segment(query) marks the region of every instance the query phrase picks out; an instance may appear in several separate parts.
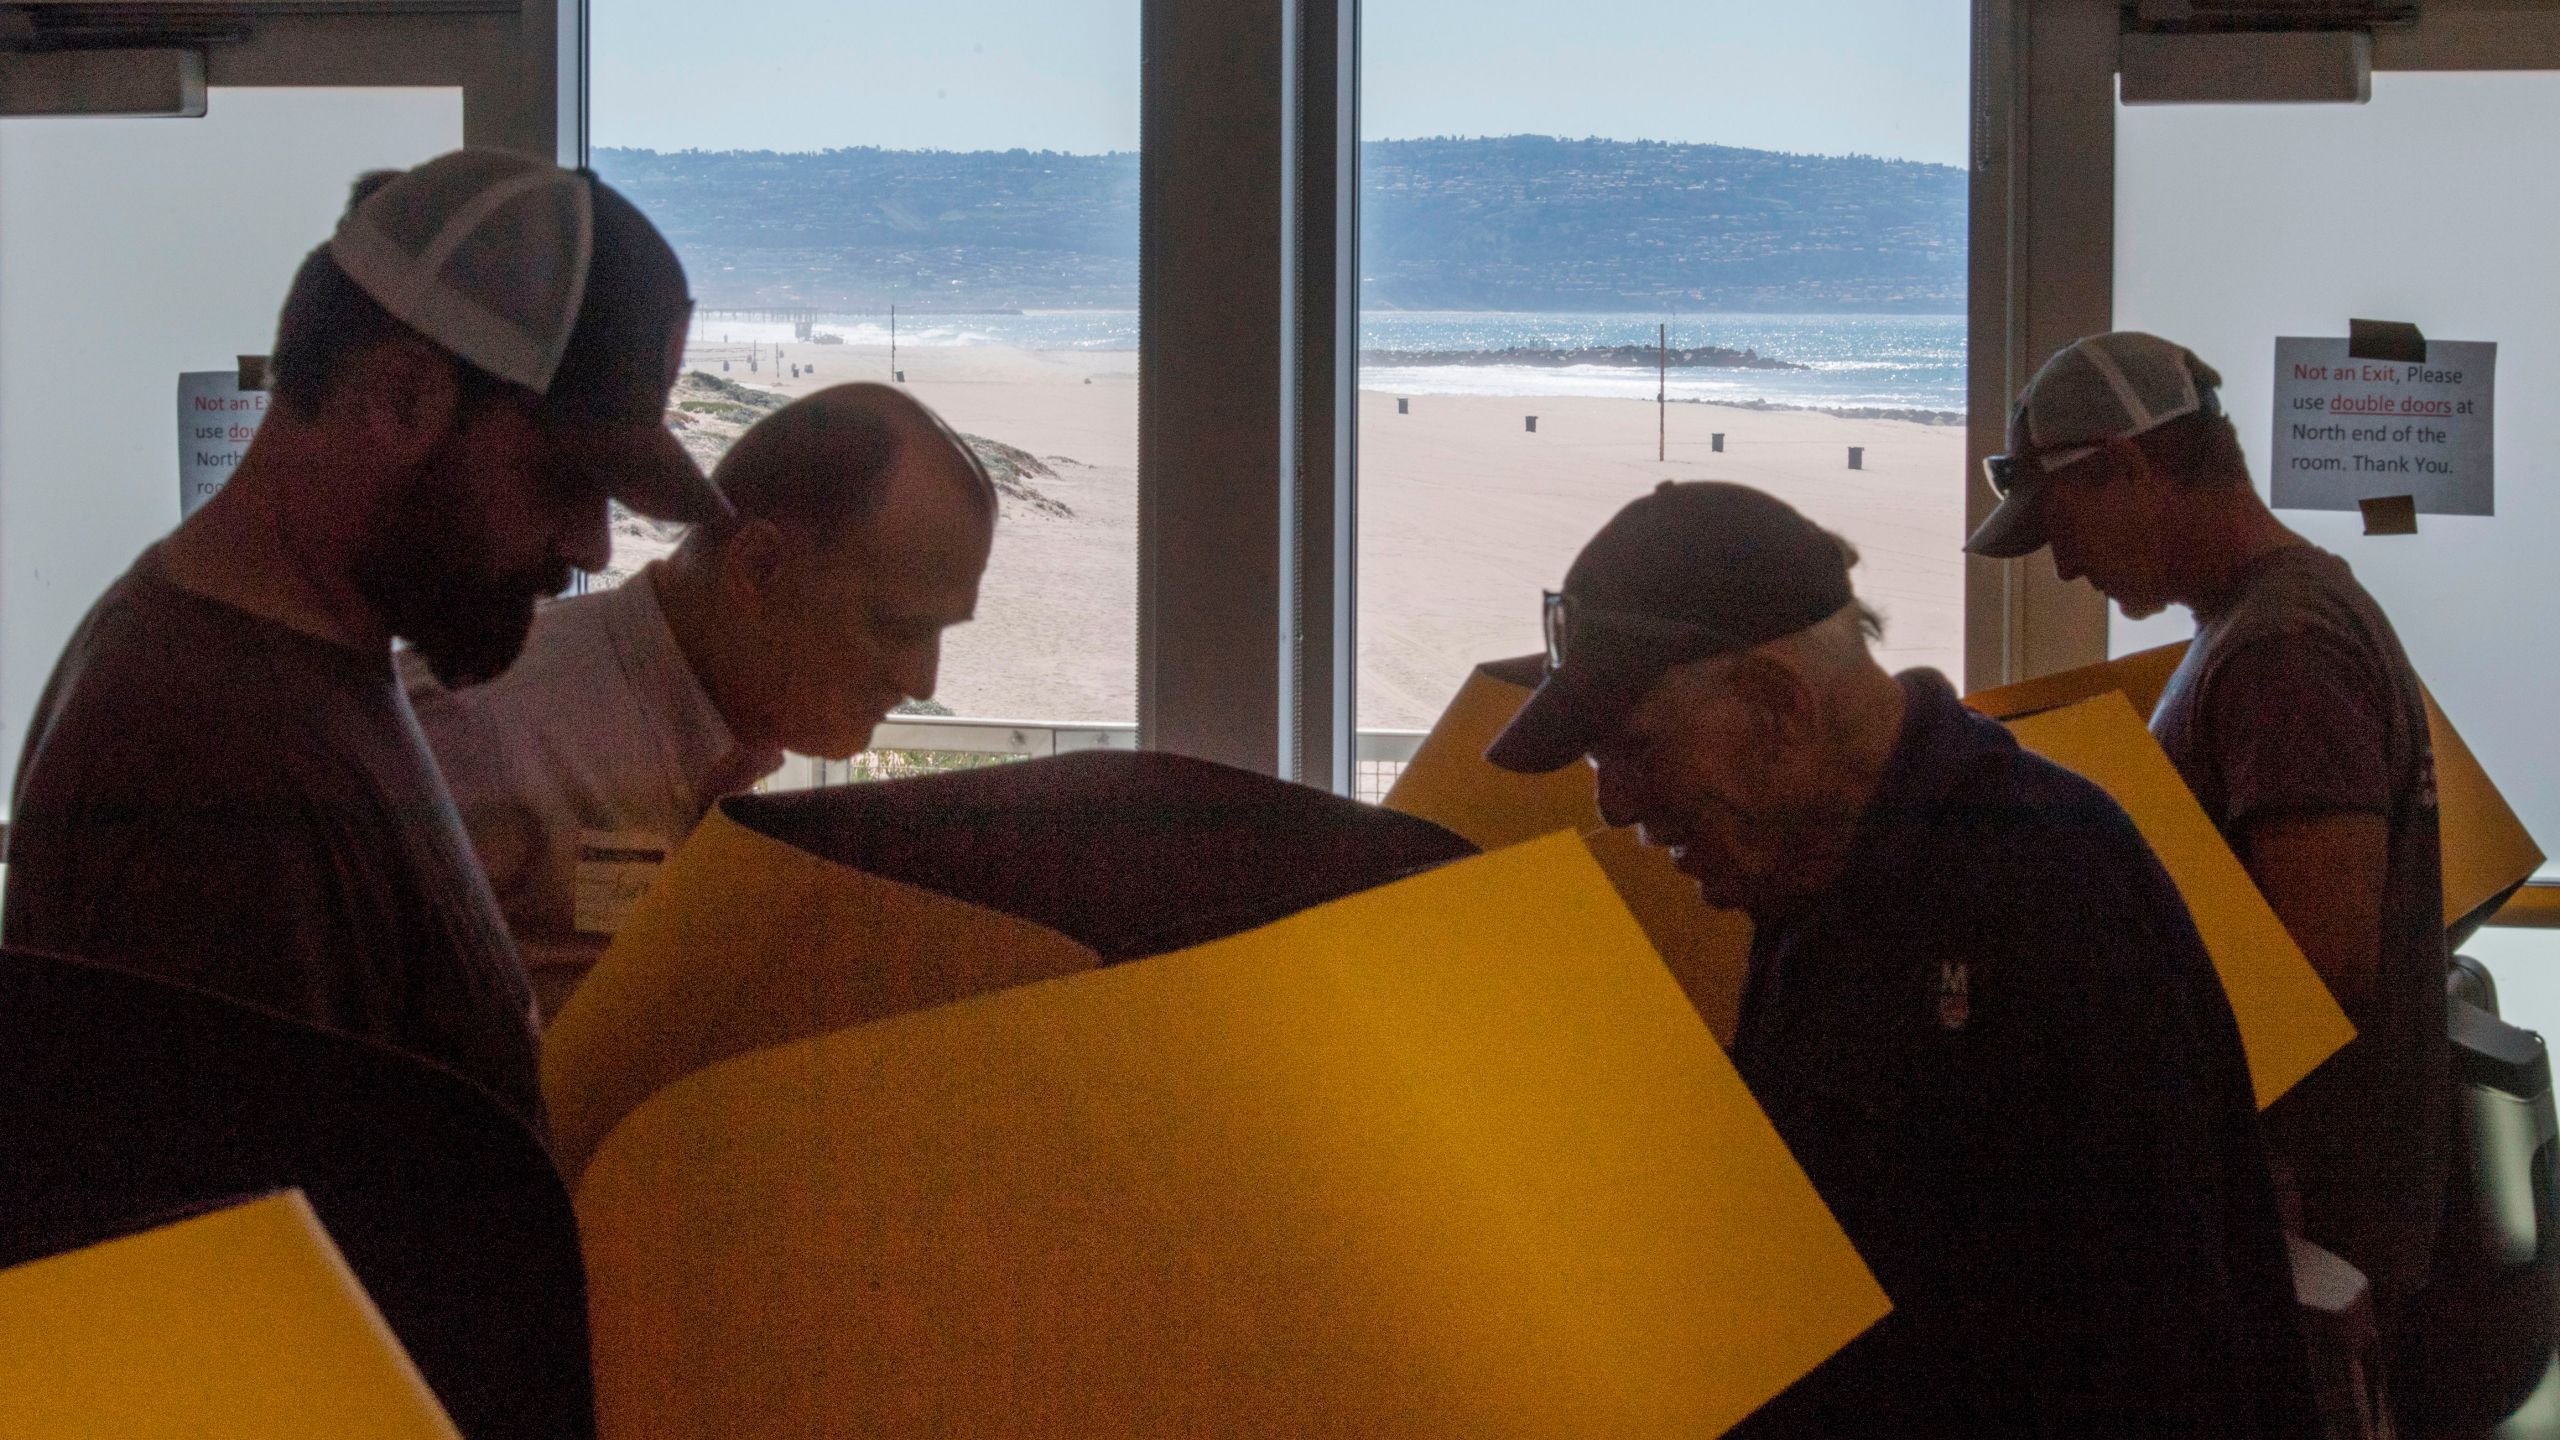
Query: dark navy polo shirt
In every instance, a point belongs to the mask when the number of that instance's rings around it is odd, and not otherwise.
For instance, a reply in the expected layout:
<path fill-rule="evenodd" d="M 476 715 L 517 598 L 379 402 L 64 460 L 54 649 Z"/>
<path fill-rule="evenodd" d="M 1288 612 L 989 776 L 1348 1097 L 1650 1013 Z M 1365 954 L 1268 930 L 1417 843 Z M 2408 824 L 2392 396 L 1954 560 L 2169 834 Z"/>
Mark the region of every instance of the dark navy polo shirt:
<path fill-rule="evenodd" d="M 1761 918 L 1733 1052 L 1740 1072 L 1890 1298 L 1896 1312 L 1735 1432 L 1747 1435 L 2309 1436 L 2315 1432 L 2284 1247 L 2239 1033 L 2215 972 L 2179 895 L 2124 812 L 2096 786 L 2021 749 L 2001 726 L 1966 709 L 1934 671 L 1899 676 L 1909 704 L 1897 747 L 1838 884 L 1790 914 Z"/>

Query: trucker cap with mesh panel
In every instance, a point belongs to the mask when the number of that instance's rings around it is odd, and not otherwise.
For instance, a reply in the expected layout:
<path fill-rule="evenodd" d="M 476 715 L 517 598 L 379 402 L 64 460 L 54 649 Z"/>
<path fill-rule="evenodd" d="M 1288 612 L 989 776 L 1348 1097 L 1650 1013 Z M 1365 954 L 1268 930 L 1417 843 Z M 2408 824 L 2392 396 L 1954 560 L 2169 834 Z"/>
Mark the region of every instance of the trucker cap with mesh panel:
<path fill-rule="evenodd" d="M 1984 473 L 2001 501 L 1965 544 L 1968 552 L 2002 560 L 2027 556 L 2047 543 L 2041 497 L 2047 477 L 2094 454 L 2108 439 L 2136 437 L 2189 414 L 2219 414 L 2219 375 L 2188 349 L 2146 332 L 2120 331 L 2082 337 L 2053 356 L 2030 381 L 2011 412 L 2007 435 L 2014 452 L 1985 458 Z"/>
<path fill-rule="evenodd" d="M 729 514 L 726 503 L 665 425 L 664 414 L 692 308 L 681 265 L 666 241 L 629 201 L 591 175 L 506 151 L 466 148 L 421 164 L 372 190 L 348 210 L 327 248 L 340 269 L 386 311 L 462 361 L 541 398 L 545 424 L 561 439 L 560 454 L 608 494 L 652 518 L 700 524 Z"/>

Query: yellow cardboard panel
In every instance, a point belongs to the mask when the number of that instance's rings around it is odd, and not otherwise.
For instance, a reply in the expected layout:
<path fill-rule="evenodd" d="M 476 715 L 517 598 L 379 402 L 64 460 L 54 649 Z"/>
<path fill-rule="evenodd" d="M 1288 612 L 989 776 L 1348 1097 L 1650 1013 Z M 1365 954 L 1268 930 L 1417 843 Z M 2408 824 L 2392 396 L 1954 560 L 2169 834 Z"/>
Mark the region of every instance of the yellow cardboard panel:
<path fill-rule="evenodd" d="M 2432 696 L 2425 694 L 2438 783 L 2445 921 L 2452 925 L 2533 874 L 2546 858 Z M 2139 714 L 2148 718 L 2187 649 L 2184 641 L 1967 697 L 1967 703 L 1980 712 L 2003 720 L 2121 690 Z"/>
<path fill-rule="evenodd" d="M 1591 852 L 1697 1012 L 1720 1043 L 1730 1046 L 1748 974 L 1749 951 L 1754 931 L 1750 918 L 1739 910 L 1715 910 L 1702 901 L 1695 881 L 1675 868 L 1662 850 L 1644 846 L 1633 827 L 1597 831 L 1585 838 Z"/>
<path fill-rule="evenodd" d="M 2103 662 L 1969 695 L 1964 703 L 1992 718 L 2006 720 L 2118 692 L 2124 693 L 2138 714 L 2148 718 L 2186 652 L 2187 642 L 2181 641 Z"/>
<path fill-rule="evenodd" d="M 1587 834 L 1603 826 L 1587 767 L 1574 766 L 1543 776 L 1517 775 L 1484 762 L 1483 752 L 1534 692 L 1529 688 L 1500 678 L 1485 667 L 1476 668 L 1413 755 L 1382 803 L 1386 808 L 1436 823 L 1486 850 L 1499 849 L 1561 830 Z"/>
<path fill-rule="evenodd" d="M 598 1152 L 580 1188 L 606 1438 L 917 1434 L 988 1436 L 1710 1436 L 1722 1431 L 1885 1314 L 1886 1301 L 1579 841 L 1558 836 L 1439 869 L 1199 948 L 971 1000 L 737 1057 L 667 1088 L 632 1115 Z"/>
<path fill-rule="evenodd" d="M 0 1436 L 25 1440 L 458 1440 L 457 1433 L 299 1193 L 291 1192 L 0 1272 Z"/>
<path fill-rule="evenodd" d="M 1093 950 L 1046 927 L 845 866 L 750 830 L 715 809 L 671 861 L 544 1037 L 543 1076 L 556 1156 L 572 1183 L 613 1126 L 664 1086 L 729 1056 L 1097 965 Z"/>
<path fill-rule="evenodd" d="M 2182 643 L 1967 698 L 1978 711 L 2007 720 L 2031 750 L 2048 743 L 2072 752 L 2049 757 L 2090 777 L 2134 811 L 2119 782 L 2156 813 L 2133 815 L 2181 889 L 2229 987 L 2236 973 L 2244 991 L 2231 994 L 2249 1046 L 2261 1104 L 2270 1103 L 2353 1034 L 2341 1012 L 2209 823 L 2203 825 L 2212 845 L 2203 858 L 2171 857 L 2162 835 L 2189 846 L 2199 837 L 2174 814 L 2180 807 L 2205 821 L 2181 782 L 2172 793 L 2156 791 L 2159 777 L 2177 778 L 2136 715 L 2133 727 L 2041 717 L 2131 687 L 2154 704 L 2185 651 Z M 1578 766 L 1544 777 L 1516 777 L 1482 762 L 1482 751 L 1531 692 L 1478 670 L 1461 692 L 1385 802 L 1458 829 L 1479 843 L 1509 843 L 1543 825 L 1597 825 L 1598 813 L 1589 770 Z M 1591 834 L 1591 849 L 1711 1030 L 1729 1043 L 1745 980 L 1751 931 L 1747 916 L 1709 909 L 1664 852 L 1641 846 L 1631 830 Z M 2296 1024 L 2283 1004 L 2307 985 L 2316 991 L 2316 1015 L 2281 1036 L 2253 1034 L 2258 1023 L 2280 1028 Z M 2478 769 L 2438 758 L 2449 796 Z M 2449 903 L 2457 870 L 2450 853 L 2455 825 L 2447 820 Z M 2279 949 L 2265 951 L 2270 930 Z"/>
<path fill-rule="evenodd" d="M 1490 851 L 1564 829 L 1582 834 L 1622 898 L 1718 1040 L 1728 1044 L 1734 1031 L 1752 932 L 1747 916 L 1710 909 L 1699 897 L 1695 882 L 1675 869 L 1666 852 L 1642 846 L 1632 829 L 1611 831 L 1602 825 L 1591 770 L 1579 764 L 1543 776 L 1522 776 L 1485 763 L 1482 753 L 1533 692 L 1480 667 L 1473 672 L 1383 801 L 1384 807 L 1433 821 Z"/>
<path fill-rule="evenodd" d="M 2354 1029 L 2124 696 L 2115 693 L 2009 722 L 2020 744 L 2098 784 L 2126 810 L 2182 893 L 2225 987 L 2245 1045 L 2259 1105 L 2269 1105 L 2354 1036 Z"/>
<path fill-rule="evenodd" d="M 2534 874 L 2546 857 L 2431 694 L 2426 697 L 2439 800 L 2445 921 L 2452 926 Z"/>

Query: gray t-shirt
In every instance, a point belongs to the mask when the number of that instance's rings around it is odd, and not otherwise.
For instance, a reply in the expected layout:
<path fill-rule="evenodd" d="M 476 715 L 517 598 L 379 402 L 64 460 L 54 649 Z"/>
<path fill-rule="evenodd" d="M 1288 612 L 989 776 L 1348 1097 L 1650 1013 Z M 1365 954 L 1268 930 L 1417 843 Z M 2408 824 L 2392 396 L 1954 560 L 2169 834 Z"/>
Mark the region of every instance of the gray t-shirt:
<path fill-rule="evenodd" d="M 99 600 L 66 647 L 32 720 L 15 787 L 1 934 L 10 944 L 103 960 L 183 981 L 424 1056 L 481 1083 L 540 1130 L 542 1113 L 530 995 L 518 958 L 396 680 L 390 655 L 352 651 L 175 586 L 149 552 Z"/>
<path fill-rule="evenodd" d="M 2438 802 L 2424 693 L 2387 619 L 2341 558 L 2307 544 L 2276 549 L 2251 563 L 2228 600 L 2198 614 L 2199 633 L 2156 707 L 2151 728 L 2218 827 L 2234 842 L 2261 815 L 2361 812 L 2383 817 L 2387 836 L 2379 969 L 2372 1001 L 2352 1018 L 2359 1037 L 2265 1114 L 2271 1153 L 2301 1191 L 2307 1235 L 2359 1266 L 2371 1281 L 2385 1324 L 2424 1281 L 2442 1202 L 2451 1122 Z"/>

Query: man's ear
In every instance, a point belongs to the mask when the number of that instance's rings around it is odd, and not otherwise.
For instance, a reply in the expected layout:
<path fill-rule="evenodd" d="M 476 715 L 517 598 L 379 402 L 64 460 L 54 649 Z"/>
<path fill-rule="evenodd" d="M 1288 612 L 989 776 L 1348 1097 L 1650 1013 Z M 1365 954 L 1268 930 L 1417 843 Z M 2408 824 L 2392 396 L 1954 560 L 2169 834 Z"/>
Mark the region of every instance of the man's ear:
<path fill-rule="evenodd" d="M 1750 652 L 1741 657 L 1726 674 L 1723 682 L 1728 691 L 1746 704 L 1763 739 L 1773 745 L 1803 743 L 1818 732 L 1819 721 L 1812 691 L 1793 667 L 1764 652 Z"/>
<path fill-rule="evenodd" d="M 2147 491 L 2162 476 L 2141 445 L 2134 439 L 2127 437 L 2113 437 L 2107 443 L 2107 450 L 2117 472 L 2129 486 L 2137 490 Z"/>
<path fill-rule="evenodd" d="M 789 580 L 796 554 L 792 536 L 768 518 L 742 517 L 720 548 L 720 583 L 734 601 L 749 607 L 744 613 L 761 615 L 764 610 L 778 603 Z"/>
<path fill-rule="evenodd" d="M 422 463 L 451 434 L 464 400 L 456 360 L 422 341 L 402 337 L 383 341 L 366 349 L 334 387 L 336 403 L 358 427 L 369 455 L 391 468 L 406 471 Z"/>

